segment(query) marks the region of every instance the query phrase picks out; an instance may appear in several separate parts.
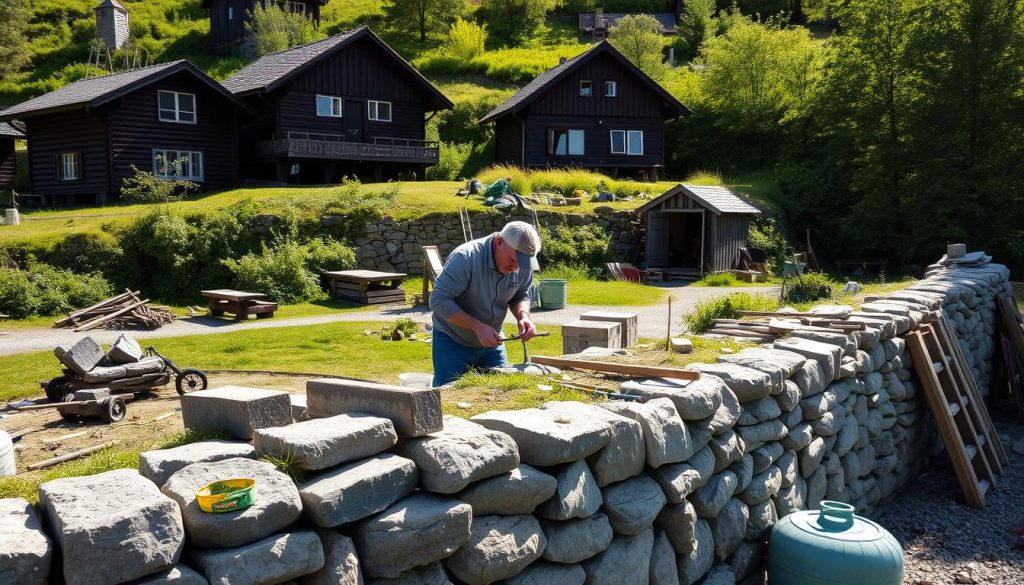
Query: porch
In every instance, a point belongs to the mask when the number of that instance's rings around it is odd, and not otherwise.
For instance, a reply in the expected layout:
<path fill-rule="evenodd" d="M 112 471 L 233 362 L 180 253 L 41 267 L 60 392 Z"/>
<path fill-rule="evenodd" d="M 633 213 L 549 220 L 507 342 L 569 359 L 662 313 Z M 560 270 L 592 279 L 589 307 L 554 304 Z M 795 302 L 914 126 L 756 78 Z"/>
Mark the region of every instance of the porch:
<path fill-rule="evenodd" d="M 397 162 L 430 165 L 437 164 L 439 155 L 438 142 L 409 139 L 382 137 L 375 137 L 371 143 L 345 141 L 345 136 L 329 134 L 297 132 L 288 132 L 284 134 L 274 135 L 272 139 L 257 144 L 257 155 L 264 158 L 307 158 L 385 162 Z"/>

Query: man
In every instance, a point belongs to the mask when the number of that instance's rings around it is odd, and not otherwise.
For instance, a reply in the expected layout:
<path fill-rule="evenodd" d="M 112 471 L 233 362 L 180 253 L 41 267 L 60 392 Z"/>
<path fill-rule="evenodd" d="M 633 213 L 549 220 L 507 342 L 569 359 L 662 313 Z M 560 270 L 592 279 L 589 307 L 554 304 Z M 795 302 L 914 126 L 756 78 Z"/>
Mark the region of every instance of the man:
<path fill-rule="evenodd" d="M 449 256 L 430 296 L 430 307 L 433 313 L 433 350 L 434 386 L 440 386 L 455 380 L 472 367 L 485 368 L 507 366 L 507 357 L 500 333 L 507 311 L 511 310 L 518 324 L 519 335 L 528 340 L 537 332 L 530 318 L 530 300 L 529 293 L 533 278 L 530 260 L 541 250 L 540 237 L 532 225 L 520 221 L 507 223 L 501 232 L 460 245 Z"/>

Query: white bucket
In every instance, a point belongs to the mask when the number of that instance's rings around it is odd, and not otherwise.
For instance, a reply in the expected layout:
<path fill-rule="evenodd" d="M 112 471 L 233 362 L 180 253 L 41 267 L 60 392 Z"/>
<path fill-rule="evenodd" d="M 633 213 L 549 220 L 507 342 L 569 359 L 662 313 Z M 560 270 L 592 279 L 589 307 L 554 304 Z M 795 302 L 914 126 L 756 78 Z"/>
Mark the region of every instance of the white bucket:
<path fill-rule="evenodd" d="M 7 208 L 5 215 L 5 225 L 20 225 L 20 217 L 18 209 L 14 208 Z"/>
<path fill-rule="evenodd" d="M 433 375 L 429 373 L 415 372 L 408 372 L 399 374 L 400 386 L 415 388 L 432 388 Z"/>
<path fill-rule="evenodd" d="M 0 429 L 0 476 L 15 475 L 16 471 L 15 456 L 13 448 L 13 444 L 9 434 Z"/>

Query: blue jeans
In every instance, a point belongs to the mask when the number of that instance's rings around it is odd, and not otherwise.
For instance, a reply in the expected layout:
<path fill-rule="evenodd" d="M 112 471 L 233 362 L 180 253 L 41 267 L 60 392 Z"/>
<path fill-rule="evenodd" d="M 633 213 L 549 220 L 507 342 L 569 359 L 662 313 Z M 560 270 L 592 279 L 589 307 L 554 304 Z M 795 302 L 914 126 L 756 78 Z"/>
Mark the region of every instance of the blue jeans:
<path fill-rule="evenodd" d="M 434 372 L 433 386 L 437 387 L 454 381 L 464 374 L 471 368 L 481 368 L 502 367 L 507 365 L 507 356 L 504 344 L 494 348 L 464 346 L 445 334 L 435 329 L 433 334 L 432 347 L 432 356 Z"/>

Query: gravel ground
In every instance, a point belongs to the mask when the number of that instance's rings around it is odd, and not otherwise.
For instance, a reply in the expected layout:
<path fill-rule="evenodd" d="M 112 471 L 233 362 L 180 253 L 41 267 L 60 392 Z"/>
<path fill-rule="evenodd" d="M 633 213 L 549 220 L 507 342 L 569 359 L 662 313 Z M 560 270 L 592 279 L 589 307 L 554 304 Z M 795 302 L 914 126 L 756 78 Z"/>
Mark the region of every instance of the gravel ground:
<path fill-rule="evenodd" d="M 964 505 L 953 468 L 944 456 L 937 457 L 928 472 L 917 479 L 910 488 L 899 495 L 883 513 L 872 518 L 891 531 L 903 546 L 905 553 L 905 576 L 902 585 L 950 585 L 957 584 L 1024 585 L 1024 536 L 1015 536 L 1010 529 L 1024 525 L 1024 425 L 1005 422 L 996 424 L 1009 460 L 1002 477 L 997 477 L 997 487 L 988 493 L 984 509 L 977 510 Z"/>

